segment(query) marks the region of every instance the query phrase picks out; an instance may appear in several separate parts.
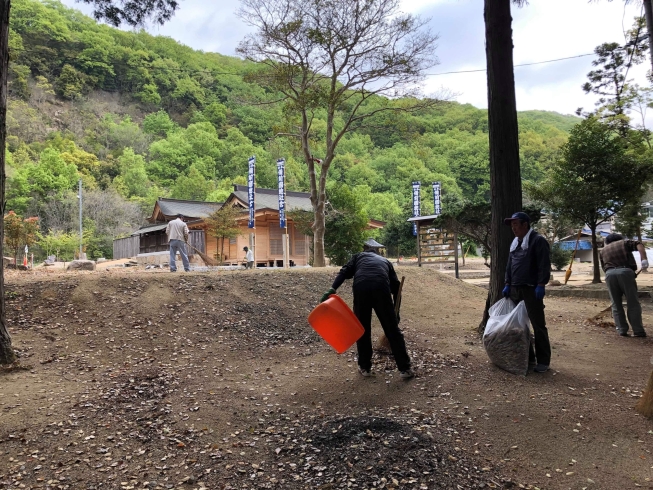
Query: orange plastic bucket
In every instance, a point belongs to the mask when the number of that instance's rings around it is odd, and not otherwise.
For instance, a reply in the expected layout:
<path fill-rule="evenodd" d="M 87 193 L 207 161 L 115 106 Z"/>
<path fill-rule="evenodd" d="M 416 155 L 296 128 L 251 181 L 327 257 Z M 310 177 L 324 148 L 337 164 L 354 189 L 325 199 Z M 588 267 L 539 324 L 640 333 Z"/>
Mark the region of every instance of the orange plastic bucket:
<path fill-rule="evenodd" d="M 360 322 L 345 302 L 338 295 L 333 294 L 325 301 L 319 304 L 310 314 L 308 318 L 308 322 L 316 332 L 340 354 L 341 354 L 351 347 L 364 333 L 364 329 Z"/>

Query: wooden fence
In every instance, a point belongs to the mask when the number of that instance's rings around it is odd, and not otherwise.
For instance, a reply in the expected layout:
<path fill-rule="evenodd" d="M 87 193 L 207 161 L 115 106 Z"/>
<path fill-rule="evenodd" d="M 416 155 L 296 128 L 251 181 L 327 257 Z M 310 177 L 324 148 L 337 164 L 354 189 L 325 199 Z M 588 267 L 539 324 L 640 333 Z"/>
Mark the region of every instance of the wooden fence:
<path fill-rule="evenodd" d="M 140 241 L 140 236 L 136 235 L 120 239 L 113 240 L 113 259 L 118 259 L 135 257 L 139 253 Z"/>

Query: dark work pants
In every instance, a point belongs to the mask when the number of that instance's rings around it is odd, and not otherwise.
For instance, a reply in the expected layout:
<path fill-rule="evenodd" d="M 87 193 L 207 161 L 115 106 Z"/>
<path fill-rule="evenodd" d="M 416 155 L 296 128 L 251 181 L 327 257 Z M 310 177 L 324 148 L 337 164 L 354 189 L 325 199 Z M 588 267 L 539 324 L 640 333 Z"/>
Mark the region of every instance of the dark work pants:
<path fill-rule="evenodd" d="M 535 287 L 531 286 L 511 286 L 510 291 L 510 297 L 515 304 L 523 300 L 525 304 L 530 321 L 533 328 L 535 340 L 535 352 L 531 344 L 529 358 L 531 362 L 536 360 L 538 364 L 550 365 L 551 350 L 545 318 L 543 300 L 536 299 L 535 294 Z"/>
<path fill-rule="evenodd" d="M 372 310 L 374 310 L 379 320 L 390 345 L 398 370 L 403 371 L 410 369 L 410 359 L 407 352 L 403 334 L 399 329 L 397 319 L 395 314 L 393 300 L 390 292 L 381 290 L 358 290 L 354 289 L 354 312 L 366 331 L 357 342 L 358 354 L 358 363 L 361 369 L 367 370 L 371 369 L 372 350 L 371 327 Z"/>

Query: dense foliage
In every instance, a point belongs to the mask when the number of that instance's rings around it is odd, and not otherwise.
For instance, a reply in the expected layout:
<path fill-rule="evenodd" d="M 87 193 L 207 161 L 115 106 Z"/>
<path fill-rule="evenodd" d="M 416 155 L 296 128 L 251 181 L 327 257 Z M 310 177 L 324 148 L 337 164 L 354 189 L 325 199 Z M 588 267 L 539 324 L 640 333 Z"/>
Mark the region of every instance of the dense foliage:
<path fill-rule="evenodd" d="M 237 58 L 195 51 L 168 38 L 137 32 L 124 32 L 99 23 L 53 0 L 16 0 L 12 1 L 10 80 L 7 207 L 22 216 L 38 216 L 43 236 L 70 233 L 76 226 L 75 212 L 62 212 L 62 205 L 75 205 L 77 180 L 81 177 L 85 191 L 92 191 L 104 205 L 104 214 L 120 216 L 120 222 L 106 226 L 96 219 L 94 233 L 101 235 L 95 254 L 110 255 L 110 239 L 140 224 L 144 214 L 149 214 L 157 196 L 222 201 L 230 193 L 232 183 L 245 183 L 248 155 L 257 154 L 257 186 L 272 188 L 276 187 L 275 159 L 285 157 L 288 190 L 308 190 L 308 176 L 297 139 L 280 135 L 288 125 L 288 115 L 274 102 L 280 95 L 259 76 L 260 66 Z M 410 211 L 411 181 L 442 181 L 444 194 L 473 201 L 489 199 L 487 111 L 453 102 L 444 102 L 414 113 L 388 113 L 377 117 L 368 127 L 348 135 L 341 141 L 329 172 L 329 182 L 347 186 L 367 217 L 388 221 L 387 238 L 405 254 L 412 254 L 403 224 Z M 560 147 L 567 139 L 567 131 L 579 119 L 552 113 L 531 111 L 519 114 L 522 178 L 538 182 L 555 160 Z M 326 115 L 317 110 L 311 134 L 316 156 L 322 152 Z M 424 191 L 422 213 L 432 213 L 432 197 Z M 387 101 L 379 97 L 368 104 L 403 104 L 402 100 Z"/>

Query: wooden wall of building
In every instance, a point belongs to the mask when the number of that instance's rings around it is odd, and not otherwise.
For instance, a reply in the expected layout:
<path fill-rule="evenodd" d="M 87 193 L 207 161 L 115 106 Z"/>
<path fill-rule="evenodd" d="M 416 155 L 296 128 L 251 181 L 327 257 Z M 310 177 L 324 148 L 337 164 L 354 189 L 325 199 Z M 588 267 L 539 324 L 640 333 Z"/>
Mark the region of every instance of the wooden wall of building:
<path fill-rule="evenodd" d="M 225 240 L 224 247 L 225 262 L 229 264 L 243 264 L 245 253 L 242 248 L 249 245 L 249 234 L 254 230 L 256 237 L 256 259 L 257 265 L 266 265 L 271 266 L 275 261 L 279 266 L 283 260 L 282 247 L 282 239 L 284 231 L 279 226 L 279 221 L 272 220 L 256 219 L 256 230 L 248 229 L 245 223 L 241 228 L 241 235 L 234 240 Z M 295 228 L 294 223 L 288 222 L 288 232 L 290 239 L 290 259 L 294 265 L 308 265 L 308 238 L 298 232 Z M 212 257 L 219 259 L 220 241 L 207 235 L 207 253 Z"/>

